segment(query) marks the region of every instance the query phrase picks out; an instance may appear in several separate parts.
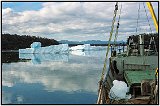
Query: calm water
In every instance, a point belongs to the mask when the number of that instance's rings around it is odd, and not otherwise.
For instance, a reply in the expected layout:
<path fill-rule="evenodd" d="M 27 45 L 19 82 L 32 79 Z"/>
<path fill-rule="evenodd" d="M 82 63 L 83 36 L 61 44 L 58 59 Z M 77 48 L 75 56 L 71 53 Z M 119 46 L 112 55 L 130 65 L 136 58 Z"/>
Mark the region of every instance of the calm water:
<path fill-rule="evenodd" d="M 105 48 L 97 51 L 87 51 L 83 52 L 79 51 L 75 52 L 71 52 L 67 54 L 56 54 L 34 55 L 30 54 L 20 55 L 17 53 L 2 53 L 2 103 L 5 104 L 95 104 L 97 99 L 98 83 L 100 78 L 106 51 L 106 47 L 102 47 Z"/>

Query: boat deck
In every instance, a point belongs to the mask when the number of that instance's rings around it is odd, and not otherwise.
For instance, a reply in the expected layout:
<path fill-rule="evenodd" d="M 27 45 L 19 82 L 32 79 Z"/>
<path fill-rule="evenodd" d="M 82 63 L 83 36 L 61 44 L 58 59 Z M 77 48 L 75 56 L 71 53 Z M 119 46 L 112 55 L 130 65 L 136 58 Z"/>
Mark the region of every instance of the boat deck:
<path fill-rule="evenodd" d="M 147 80 L 151 80 L 155 79 L 155 71 L 147 71 L 149 70 L 143 71 L 138 70 L 140 71 L 130 71 L 126 70 L 125 72 L 124 70 L 124 76 L 129 86 L 134 85 L 132 84 L 136 85 L 140 85 L 142 80 L 146 79 Z"/>

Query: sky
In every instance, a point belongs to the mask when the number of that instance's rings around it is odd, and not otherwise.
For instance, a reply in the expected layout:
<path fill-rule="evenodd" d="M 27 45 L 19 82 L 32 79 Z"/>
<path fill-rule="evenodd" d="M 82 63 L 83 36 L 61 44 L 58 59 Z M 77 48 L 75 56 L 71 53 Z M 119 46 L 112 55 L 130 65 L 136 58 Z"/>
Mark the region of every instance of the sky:
<path fill-rule="evenodd" d="M 117 2 L 2 2 L 2 33 L 6 33 L 23 35 L 27 35 L 44 37 L 54 39 L 59 41 L 62 40 L 76 41 L 97 40 L 101 40 L 105 41 L 109 39 L 111 29 L 112 21 L 114 14 L 114 7 Z M 126 41 L 127 37 L 134 34 L 147 33 L 155 33 L 156 31 L 150 13 L 147 8 L 146 3 L 142 2 L 118 2 L 119 9 L 117 14 L 115 26 L 113 36 L 114 36 L 118 18 L 120 14 L 120 25 L 117 40 L 122 41 L 120 40 Z M 152 2 L 157 18 L 158 20 L 158 2 Z M 138 23 L 138 28 L 137 25 L 138 10 L 140 4 L 140 9 Z M 120 13 L 120 8 L 122 4 L 122 9 Z M 149 22 L 146 20 L 148 15 Z M 152 31 L 150 30 L 149 23 L 151 27 Z M 138 29 L 136 33 L 136 28 Z"/>

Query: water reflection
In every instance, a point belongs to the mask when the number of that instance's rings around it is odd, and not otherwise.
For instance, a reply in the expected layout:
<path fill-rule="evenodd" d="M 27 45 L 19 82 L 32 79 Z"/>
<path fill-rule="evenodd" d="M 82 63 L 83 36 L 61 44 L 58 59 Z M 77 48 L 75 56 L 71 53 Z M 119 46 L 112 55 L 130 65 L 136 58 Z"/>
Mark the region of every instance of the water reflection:
<path fill-rule="evenodd" d="M 45 61 L 49 62 L 50 60 L 50 62 L 55 61 L 66 61 L 67 63 L 69 56 L 69 54 L 49 54 L 51 53 L 43 54 L 29 54 L 19 53 L 19 58 L 22 59 L 31 59 L 32 63 L 35 64 L 41 64 L 43 62 L 47 62 Z"/>
<path fill-rule="evenodd" d="M 88 88 L 92 87 L 91 91 L 95 91 L 95 87 L 91 86 L 92 83 L 94 86 L 94 81 L 96 82 L 95 78 L 94 77 L 97 77 L 97 72 L 93 72 L 98 69 L 99 69 L 101 64 L 98 63 L 98 62 L 92 62 L 92 58 L 91 60 L 83 59 L 87 61 L 73 61 L 68 63 L 60 62 L 52 62 L 54 63 L 47 62 L 43 64 L 38 65 L 34 65 L 30 62 L 21 62 L 17 63 L 5 64 L 2 66 L 3 70 L 2 76 L 2 85 L 10 87 L 13 87 L 17 82 L 20 83 L 40 83 L 44 85 L 46 90 L 51 91 L 58 90 L 56 89 L 67 91 L 67 92 L 76 91 L 82 89 L 91 90 Z M 70 57 L 76 59 L 74 60 L 78 60 L 83 57 L 78 57 L 72 56 Z M 93 80 L 93 82 L 91 82 L 89 86 L 82 82 L 92 81 Z M 93 63 L 91 64 L 90 64 L 91 62 Z M 90 76 L 91 76 L 93 77 L 89 77 Z"/>
<path fill-rule="evenodd" d="M 2 52 L 2 63 L 6 63 L 17 62 L 20 60 L 18 56 L 18 53 L 14 52 Z"/>
<path fill-rule="evenodd" d="M 32 63 L 33 61 L 22 62 L 12 63 L 6 63 L 2 65 L 2 103 L 5 104 L 9 103 L 14 104 L 35 104 L 33 103 L 40 104 L 88 104 L 86 103 L 92 104 L 96 103 L 98 86 L 98 82 L 100 77 L 105 55 L 105 51 L 97 51 L 97 53 L 86 56 L 81 56 L 69 54 L 69 57 L 67 54 L 67 61 L 50 61 L 55 59 L 56 58 L 51 56 L 53 55 L 44 55 L 44 57 L 37 55 L 19 56 L 28 59 L 33 59 L 37 61 L 37 57 L 38 58 L 41 64 L 36 65 Z M 64 57 L 66 56 L 61 56 Z"/>
<path fill-rule="evenodd" d="M 22 104 L 24 100 L 23 96 L 21 95 L 15 95 L 11 92 L 6 92 L 2 91 L 2 103 L 5 104 L 13 104 L 11 103 L 16 102 L 18 104 Z M 14 99 L 13 97 L 14 95 Z"/>

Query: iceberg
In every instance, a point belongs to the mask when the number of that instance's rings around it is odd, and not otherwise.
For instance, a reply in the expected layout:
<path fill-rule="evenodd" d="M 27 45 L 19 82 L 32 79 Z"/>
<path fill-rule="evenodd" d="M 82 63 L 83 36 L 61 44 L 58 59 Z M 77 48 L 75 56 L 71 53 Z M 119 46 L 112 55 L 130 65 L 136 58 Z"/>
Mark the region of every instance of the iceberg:
<path fill-rule="evenodd" d="M 73 55 L 81 56 L 92 57 L 100 57 L 100 53 L 101 55 L 102 56 L 104 57 L 106 53 L 101 51 L 106 51 L 104 50 L 99 50 L 97 49 L 96 51 L 96 48 L 91 49 L 93 50 L 85 50 L 87 51 L 77 50 L 71 51 L 69 52 Z"/>
<path fill-rule="evenodd" d="M 34 42 L 29 46 L 32 48 L 40 48 L 41 47 L 41 43 L 39 42 Z"/>
<path fill-rule="evenodd" d="M 71 51 L 78 50 L 90 50 L 91 47 L 90 44 L 85 44 L 83 45 L 79 45 L 71 47 L 70 48 Z"/>
<path fill-rule="evenodd" d="M 86 56 L 84 51 L 80 50 L 73 50 L 69 52 L 73 55 L 83 56 Z"/>
<path fill-rule="evenodd" d="M 78 51 L 76 52 L 71 52 L 74 54 L 80 53 L 81 54 L 80 52 L 85 51 L 90 51 L 94 50 L 95 51 L 102 50 L 105 48 L 103 47 L 92 46 L 89 44 L 80 45 L 74 46 L 69 48 L 68 44 L 51 45 L 50 46 L 42 47 L 41 48 L 41 43 L 39 42 L 33 42 L 30 47 L 32 48 L 20 49 L 19 50 L 20 55 L 22 53 L 28 54 L 29 53 L 34 54 L 32 53 L 38 54 L 36 53 L 40 54 L 53 53 L 58 53 L 62 54 L 65 53 L 69 53 L 69 51 Z"/>
<path fill-rule="evenodd" d="M 21 54 L 22 53 L 27 53 L 25 54 L 32 53 L 30 54 L 37 53 L 41 54 L 50 53 L 65 53 L 69 52 L 69 48 L 68 44 L 53 45 L 44 47 L 41 47 L 41 43 L 39 42 L 34 42 L 31 44 L 31 48 L 21 49 L 19 49 L 19 53 Z"/>
<path fill-rule="evenodd" d="M 24 49 L 19 49 L 19 53 L 26 53 L 26 54 L 30 53 L 34 53 L 34 50 L 36 49 L 32 48 L 28 48 Z"/>
<path fill-rule="evenodd" d="M 70 51 L 81 50 L 85 49 L 84 48 L 84 45 L 78 45 L 76 46 L 70 47 Z"/>
<path fill-rule="evenodd" d="M 74 51 L 78 50 L 79 52 L 79 50 L 83 51 L 87 51 L 96 50 L 94 51 L 99 50 L 105 50 L 106 49 L 105 45 L 104 47 L 100 46 L 92 46 L 89 44 L 83 44 L 85 45 L 80 45 L 74 46 L 69 48 L 70 51 Z"/>

